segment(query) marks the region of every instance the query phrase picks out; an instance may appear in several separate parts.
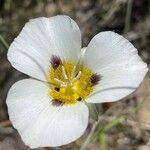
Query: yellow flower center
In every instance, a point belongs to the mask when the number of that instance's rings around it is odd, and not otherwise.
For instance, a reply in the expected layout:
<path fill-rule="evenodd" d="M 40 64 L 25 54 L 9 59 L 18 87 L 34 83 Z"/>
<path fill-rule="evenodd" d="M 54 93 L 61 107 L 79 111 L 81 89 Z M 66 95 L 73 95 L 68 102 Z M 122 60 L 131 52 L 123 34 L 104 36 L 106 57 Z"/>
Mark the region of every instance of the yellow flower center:
<path fill-rule="evenodd" d="M 64 61 L 59 64 L 58 66 L 54 64 L 54 67 L 51 67 L 50 71 L 49 69 L 49 82 L 52 83 L 53 87 L 51 89 L 49 93 L 49 96 L 55 101 L 64 104 L 74 104 L 78 102 L 79 101 L 84 101 L 87 96 L 92 92 L 94 88 L 94 84 L 92 82 L 92 78 L 94 74 L 91 69 L 87 68 L 88 67 L 83 67 L 80 65 L 77 66 L 79 68 L 83 68 L 80 70 L 76 68 L 76 65 L 74 62 L 67 60 L 69 61 Z M 57 60 L 58 62 L 58 59 Z"/>

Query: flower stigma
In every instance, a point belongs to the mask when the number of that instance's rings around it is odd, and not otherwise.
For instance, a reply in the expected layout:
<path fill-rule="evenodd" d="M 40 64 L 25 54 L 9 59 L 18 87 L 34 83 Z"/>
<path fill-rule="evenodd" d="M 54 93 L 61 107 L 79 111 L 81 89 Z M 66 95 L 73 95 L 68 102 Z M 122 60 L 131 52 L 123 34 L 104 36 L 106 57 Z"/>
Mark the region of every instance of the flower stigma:
<path fill-rule="evenodd" d="M 48 77 L 49 82 L 53 85 L 51 89 L 50 90 L 49 95 L 52 100 L 52 101 L 55 106 L 59 106 L 63 104 L 67 105 L 70 104 L 74 104 L 80 101 L 84 101 L 87 96 L 91 94 L 93 90 L 95 85 L 98 84 L 98 83 L 100 79 L 100 75 L 93 73 L 93 72 L 90 68 L 82 66 L 82 68 L 80 64 L 76 65 L 73 61 L 67 60 L 63 60 L 63 61 L 57 56 L 52 56 L 51 59 L 51 66 L 52 66 L 49 71 L 49 79 Z"/>

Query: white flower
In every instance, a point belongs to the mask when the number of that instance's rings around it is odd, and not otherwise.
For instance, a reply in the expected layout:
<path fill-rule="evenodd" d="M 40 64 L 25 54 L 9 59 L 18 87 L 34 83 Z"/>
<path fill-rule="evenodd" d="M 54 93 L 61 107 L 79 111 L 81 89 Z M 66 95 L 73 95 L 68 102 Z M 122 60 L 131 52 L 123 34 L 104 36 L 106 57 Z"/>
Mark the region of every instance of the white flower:
<path fill-rule="evenodd" d="M 87 48 L 81 49 L 81 34 L 78 26 L 72 19 L 67 16 L 54 16 L 56 17 L 46 18 L 43 17 L 31 20 L 27 23 L 19 35 L 10 46 L 8 53 L 8 59 L 14 68 L 28 75 L 32 78 L 19 81 L 12 86 L 8 94 L 7 101 L 8 111 L 10 119 L 13 125 L 19 132 L 24 142 L 32 148 L 48 146 L 60 146 L 74 141 L 83 134 L 88 124 L 89 111 L 85 103 L 99 103 L 116 101 L 132 93 L 140 84 L 148 70 L 146 64 L 142 61 L 133 45 L 127 40 L 121 36 L 111 31 L 99 33 L 92 39 Z"/>

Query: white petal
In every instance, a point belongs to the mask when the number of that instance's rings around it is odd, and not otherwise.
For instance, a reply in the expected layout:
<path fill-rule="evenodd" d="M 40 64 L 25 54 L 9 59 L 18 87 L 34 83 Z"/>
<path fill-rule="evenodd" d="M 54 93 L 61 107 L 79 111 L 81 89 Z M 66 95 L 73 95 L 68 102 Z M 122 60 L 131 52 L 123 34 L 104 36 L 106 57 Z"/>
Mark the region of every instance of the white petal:
<path fill-rule="evenodd" d="M 84 57 L 87 47 L 83 47 L 81 50 L 81 57 Z"/>
<path fill-rule="evenodd" d="M 18 82 L 13 85 L 8 94 L 7 101 L 8 110 L 10 119 L 13 125 L 19 132 L 24 142 L 32 148 L 50 146 L 58 146 L 66 144 L 76 140 L 78 138 L 83 134 L 87 126 L 88 122 L 88 110 L 87 106 L 82 103 L 79 103 L 75 105 L 69 106 L 59 106 L 57 107 L 52 105 L 50 98 L 48 96 L 49 89 L 47 85 L 39 81 L 34 80 L 30 79 L 26 79 Z"/>
<path fill-rule="evenodd" d="M 101 33 L 95 36 L 87 47 L 84 58 L 85 60 L 85 64 L 89 67 L 93 69 L 93 71 L 101 75 L 102 79 L 96 87 L 95 91 L 93 95 L 86 100 L 89 102 L 95 103 L 110 102 L 117 101 L 133 92 L 139 85 L 142 81 L 144 77 L 147 72 L 148 71 L 147 66 L 141 59 L 138 55 L 136 48 L 127 40 L 121 36 L 115 33 L 111 32 L 101 32 Z"/>
<path fill-rule="evenodd" d="M 13 67 L 22 72 L 30 76 L 37 78 L 41 80 L 46 80 L 49 67 L 50 67 L 50 59 L 52 55 L 56 55 L 62 57 L 60 58 L 64 58 L 76 60 L 81 50 L 81 36 L 80 31 L 77 25 L 70 17 L 66 16 L 54 16 L 56 17 L 47 18 L 43 17 L 31 20 L 27 23 L 26 24 L 21 32 L 11 45 L 8 52 L 8 59 L 11 63 Z"/>

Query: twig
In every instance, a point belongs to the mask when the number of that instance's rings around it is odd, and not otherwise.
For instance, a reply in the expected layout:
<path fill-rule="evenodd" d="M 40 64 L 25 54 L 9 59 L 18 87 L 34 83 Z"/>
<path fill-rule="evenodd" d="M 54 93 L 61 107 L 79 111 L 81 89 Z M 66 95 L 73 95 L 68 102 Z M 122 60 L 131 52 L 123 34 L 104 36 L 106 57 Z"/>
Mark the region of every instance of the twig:
<path fill-rule="evenodd" d="M 3 134 L 9 134 L 13 133 L 14 130 L 13 127 L 6 127 L 8 128 L 4 127 L 0 127 L 0 135 Z"/>
<path fill-rule="evenodd" d="M 11 126 L 11 124 L 10 120 L 6 120 L 1 122 L 0 123 L 0 127 L 7 127 Z"/>
<path fill-rule="evenodd" d="M 133 0 L 128 0 L 127 7 L 126 15 L 125 22 L 124 33 L 126 33 L 130 30 L 131 20 L 131 14 L 132 10 Z"/>
<path fill-rule="evenodd" d="M 148 30 L 147 32 L 145 31 L 137 33 L 138 32 L 133 31 L 131 32 L 125 33 L 124 36 L 126 38 L 130 41 L 134 41 L 137 40 L 142 37 L 150 36 L 150 32 Z"/>
<path fill-rule="evenodd" d="M 104 15 L 102 19 L 99 23 L 99 24 L 104 26 L 106 24 L 113 18 L 115 14 L 120 8 L 121 4 L 125 3 L 128 1 L 126 0 L 116 0 L 111 6 L 107 13 Z"/>
<path fill-rule="evenodd" d="M 9 47 L 7 43 L 1 35 L 0 36 L 0 42 L 4 47 L 7 51 Z"/>

